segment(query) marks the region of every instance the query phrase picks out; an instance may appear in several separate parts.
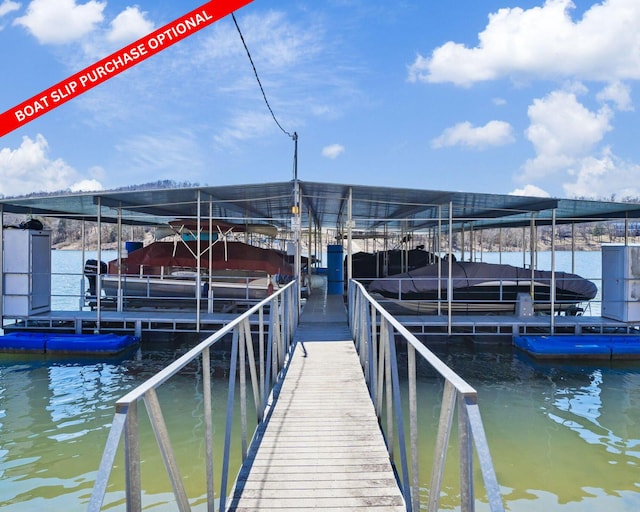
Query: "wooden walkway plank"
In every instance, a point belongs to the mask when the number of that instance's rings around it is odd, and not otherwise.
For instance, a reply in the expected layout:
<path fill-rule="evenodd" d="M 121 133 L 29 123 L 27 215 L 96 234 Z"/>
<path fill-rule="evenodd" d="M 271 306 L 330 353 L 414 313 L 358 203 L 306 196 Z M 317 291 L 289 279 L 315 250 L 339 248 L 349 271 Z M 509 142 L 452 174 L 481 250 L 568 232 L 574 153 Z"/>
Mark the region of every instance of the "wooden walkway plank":
<path fill-rule="evenodd" d="M 307 352 L 306 358 L 298 344 L 262 438 L 249 467 L 240 473 L 228 510 L 237 512 L 252 511 L 268 512 L 315 509 L 325 512 L 340 511 L 382 511 L 398 512 L 407 510 L 398 487 L 353 343 L 350 338 L 341 297 L 320 298 L 325 302 L 312 301 L 306 305 L 295 338 L 303 342 Z M 328 317 L 331 321 L 323 324 Z"/>

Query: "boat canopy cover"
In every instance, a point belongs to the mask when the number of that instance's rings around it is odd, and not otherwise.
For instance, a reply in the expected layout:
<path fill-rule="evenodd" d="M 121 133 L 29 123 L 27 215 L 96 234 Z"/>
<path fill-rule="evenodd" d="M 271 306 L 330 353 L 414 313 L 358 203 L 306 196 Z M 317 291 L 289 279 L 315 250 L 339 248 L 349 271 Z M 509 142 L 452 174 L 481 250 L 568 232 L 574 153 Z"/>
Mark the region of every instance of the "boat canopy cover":
<path fill-rule="evenodd" d="M 526 286 L 530 283 L 532 275 L 531 269 L 502 264 L 496 264 L 480 262 L 461 262 L 453 261 L 452 266 L 452 289 L 470 288 L 493 282 Z M 438 264 L 432 264 L 401 274 L 394 275 L 389 279 L 379 279 L 372 282 L 368 288 L 370 292 L 376 292 L 386 296 L 398 295 L 399 279 L 403 279 L 402 284 L 402 292 L 403 296 L 433 292 L 438 290 Z M 597 288 L 594 283 L 576 274 L 555 271 L 556 289 L 566 291 L 589 300 L 596 296 Z M 534 281 L 540 285 L 550 287 L 551 283 L 552 271 L 534 270 L 533 275 Z M 448 260 L 442 260 L 440 270 L 440 288 L 446 290 L 448 281 Z"/>
<path fill-rule="evenodd" d="M 294 275 L 294 268 L 289 262 L 286 253 L 272 249 L 266 249 L 239 242 L 219 242 L 209 245 L 202 243 L 201 248 L 200 264 L 196 265 L 197 241 L 181 241 L 176 243 L 170 242 L 155 242 L 147 246 L 129 253 L 128 257 L 123 260 L 123 273 L 132 274 L 139 274 L 141 266 L 146 272 L 153 267 L 160 267 L 209 268 L 210 249 L 212 253 L 212 271 L 221 270 L 234 270 L 261 271 L 273 275 Z"/>

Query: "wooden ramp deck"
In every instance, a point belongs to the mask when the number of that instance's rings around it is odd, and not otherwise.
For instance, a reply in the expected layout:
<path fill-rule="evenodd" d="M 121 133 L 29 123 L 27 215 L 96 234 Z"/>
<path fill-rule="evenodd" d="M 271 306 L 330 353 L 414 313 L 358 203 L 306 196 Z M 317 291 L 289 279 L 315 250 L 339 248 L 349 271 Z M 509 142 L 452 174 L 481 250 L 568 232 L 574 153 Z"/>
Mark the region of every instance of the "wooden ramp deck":
<path fill-rule="evenodd" d="M 306 303 L 294 339 L 305 344 L 306 357 L 299 342 L 277 400 L 260 438 L 259 446 L 249 456 L 250 463 L 241 471 L 228 510 L 243 511 L 321 510 L 325 512 L 338 511 L 406 511 L 404 500 L 399 490 L 347 324 L 346 312 L 340 296 L 317 294 Z"/>

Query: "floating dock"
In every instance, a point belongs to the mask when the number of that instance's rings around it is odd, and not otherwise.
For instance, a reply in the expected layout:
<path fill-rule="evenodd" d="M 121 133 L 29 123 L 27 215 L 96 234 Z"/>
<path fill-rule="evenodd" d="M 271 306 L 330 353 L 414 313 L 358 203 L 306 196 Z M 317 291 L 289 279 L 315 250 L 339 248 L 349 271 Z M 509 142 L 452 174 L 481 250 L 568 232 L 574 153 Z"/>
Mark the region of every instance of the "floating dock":
<path fill-rule="evenodd" d="M 440 335 L 455 335 L 479 337 L 486 336 L 550 335 L 562 334 L 567 335 L 627 335 L 640 334 L 639 325 L 598 316 L 554 316 L 553 321 L 549 315 L 520 316 L 514 315 L 454 315 L 450 318 L 445 315 L 395 315 L 398 320 L 414 334 L 419 336 Z"/>
<path fill-rule="evenodd" d="M 640 359 L 640 335 L 595 335 L 591 336 L 569 335 L 546 336 L 542 335 L 528 335 L 526 336 L 514 336 L 513 340 L 515 346 L 535 358 L 554 359 L 597 359 L 601 360 L 622 359 Z"/>
<path fill-rule="evenodd" d="M 24 331 L 22 332 L 13 332 L 0 336 L 0 352 L 23 353 L 42 353 L 96 355 L 114 355 L 138 345 L 140 340 L 137 336 L 110 334 L 79 334 Z"/>
<path fill-rule="evenodd" d="M 141 337 L 143 333 L 162 332 L 176 333 L 215 332 L 235 319 L 239 313 L 202 313 L 198 315 L 196 311 L 161 309 L 157 309 L 122 311 L 52 311 L 30 315 L 22 318 L 4 328 L 13 332 L 28 331 L 57 332 L 69 332 L 77 334 L 93 334 L 96 330 L 107 331 L 121 334 L 130 334 Z M 253 323 L 258 324 L 257 318 Z"/>

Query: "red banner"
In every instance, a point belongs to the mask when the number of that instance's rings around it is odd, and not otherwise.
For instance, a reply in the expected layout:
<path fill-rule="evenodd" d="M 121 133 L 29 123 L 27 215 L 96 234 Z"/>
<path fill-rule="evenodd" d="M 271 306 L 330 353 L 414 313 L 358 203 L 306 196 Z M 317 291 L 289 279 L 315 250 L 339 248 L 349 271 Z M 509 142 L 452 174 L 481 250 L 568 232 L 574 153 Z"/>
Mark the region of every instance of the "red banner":
<path fill-rule="evenodd" d="M 133 66 L 205 27 L 210 25 L 221 18 L 251 2 L 253 0 L 211 0 L 200 7 L 128 45 L 68 78 L 0 115 L 0 137 L 16 129 Z"/>

